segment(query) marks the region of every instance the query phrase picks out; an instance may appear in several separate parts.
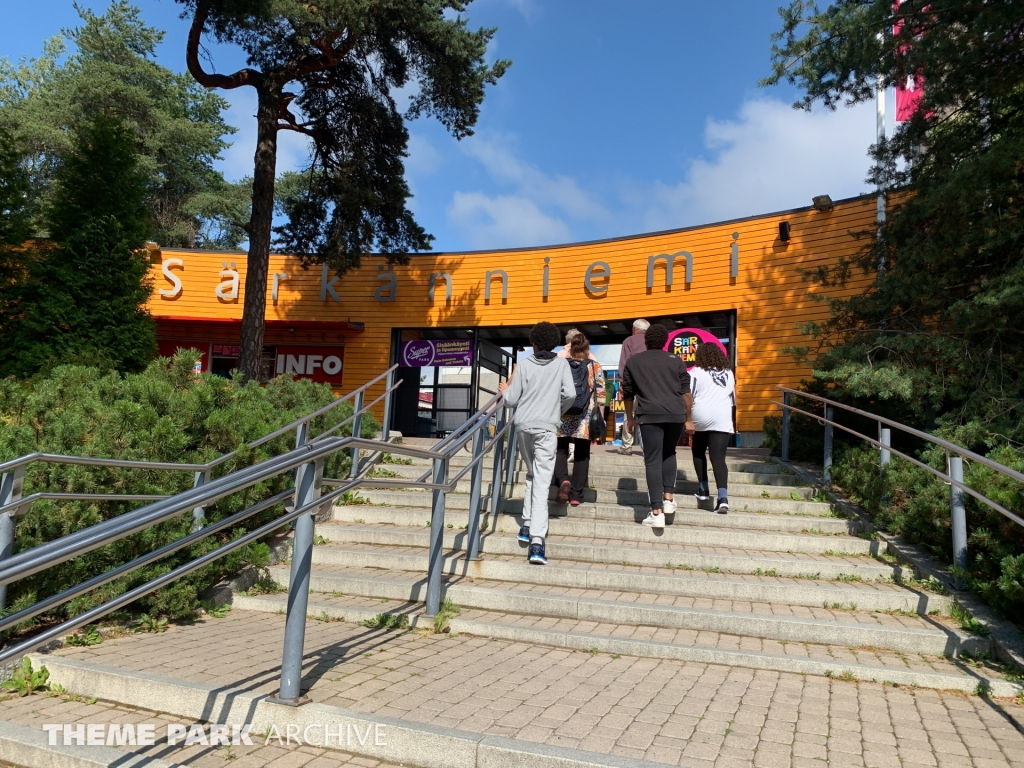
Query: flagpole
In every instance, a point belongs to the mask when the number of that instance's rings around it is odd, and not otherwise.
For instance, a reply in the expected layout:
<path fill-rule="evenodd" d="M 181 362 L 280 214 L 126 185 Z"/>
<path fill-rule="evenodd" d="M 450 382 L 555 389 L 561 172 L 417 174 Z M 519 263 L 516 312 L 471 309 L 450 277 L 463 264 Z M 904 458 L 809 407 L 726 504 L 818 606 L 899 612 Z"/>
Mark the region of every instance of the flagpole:
<path fill-rule="evenodd" d="M 880 71 L 876 80 L 876 143 L 880 145 L 886 139 L 886 93 L 884 75 Z M 877 210 L 876 214 L 877 236 L 881 240 L 883 226 L 886 219 L 886 199 L 884 189 L 880 184 L 877 189 Z M 883 252 L 879 259 L 878 272 L 880 276 L 885 274 L 885 257 Z M 880 32 L 878 36 L 880 42 L 884 41 L 884 35 Z"/>

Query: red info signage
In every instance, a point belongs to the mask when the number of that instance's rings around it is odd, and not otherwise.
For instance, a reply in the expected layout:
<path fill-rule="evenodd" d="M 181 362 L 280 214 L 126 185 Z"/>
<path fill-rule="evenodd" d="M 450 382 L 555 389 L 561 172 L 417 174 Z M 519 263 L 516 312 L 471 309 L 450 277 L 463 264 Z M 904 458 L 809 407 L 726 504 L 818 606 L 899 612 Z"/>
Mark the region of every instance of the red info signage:
<path fill-rule="evenodd" d="M 299 378 L 308 378 L 314 381 L 338 385 L 342 384 L 344 351 L 344 346 L 334 346 L 276 345 L 275 375 L 291 374 Z"/>

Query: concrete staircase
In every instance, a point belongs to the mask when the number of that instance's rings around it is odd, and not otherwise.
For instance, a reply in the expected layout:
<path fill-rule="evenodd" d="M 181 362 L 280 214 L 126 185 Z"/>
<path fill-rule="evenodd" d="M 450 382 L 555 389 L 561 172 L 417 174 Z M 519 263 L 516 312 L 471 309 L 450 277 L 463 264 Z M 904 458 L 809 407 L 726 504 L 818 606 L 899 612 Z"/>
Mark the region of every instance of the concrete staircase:
<path fill-rule="evenodd" d="M 522 466 L 517 464 L 516 487 L 497 514 L 482 514 L 482 559 L 467 560 L 468 483 L 447 496 L 444 564 L 446 611 L 434 622 L 423 618 L 431 494 L 419 491 L 366 490 L 360 502 L 335 506 L 331 520 L 317 527 L 309 615 L 351 622 L 380 621 L 381 614 L 404 614 L 412 626 L 432 625 L 435 630 L 568 649 L 955 690 L 1014 696 L 1019 687 L 1002 679 L 996 667 L 962 663 L 958 657 L 984 657 L 991 645 L 987 638 L 969 634 L 949 618 L 950 600 L 914 581 L 912 573 L 884 553 L 885 543 L 872 539 L 863 521 L 843 518 L 778 463 L 749 453 L 729 457 L 731 514 L 719 515 L 692 496 L 697 484 L 688 449 L 679 449 L 678 510 L 662 532 L 638 524 L 648 510 L 640 456 L 625 457 L 595 446 L 591 461 L 591 487 L 580 507 L 552 504 L 546 567 L 528 565 L 525 545 L 516 540 L 522 505 Z M 235 609 L 283 613 L 286 594 L 236 595 Z M 414 479 L 427 470 L 427 463 L 380 465 L 379 475 Z M 287 588 L 289 569 L 285 564 L 270 569 L 274 580 Z M 453 460 L 453 467 L 464 466 L 468 455 Z"/>

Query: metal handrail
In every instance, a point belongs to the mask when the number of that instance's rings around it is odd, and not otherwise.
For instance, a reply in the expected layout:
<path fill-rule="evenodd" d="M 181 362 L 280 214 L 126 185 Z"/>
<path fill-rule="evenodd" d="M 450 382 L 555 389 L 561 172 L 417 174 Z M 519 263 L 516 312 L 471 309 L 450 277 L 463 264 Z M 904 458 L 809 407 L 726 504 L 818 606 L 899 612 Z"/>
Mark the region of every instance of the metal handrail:
<path fill-rule="evenodd" d="M 887 418 L 820 396 L 781 386 L 775 387 L 784 394 L 782 402 L 771 401 L 783 410 L 782 436 L 782 460 L 789 460 L 790 413 L 794 412 L 805 415 L 824 425 L 825 432 L 823 466 L 823 478 L 826 486 L 831 484 L 833 428 L 838 428 L 880 449 L 880 470 L 884 472 L 892 453 L 929 472 L 950 486 L 950 505 L 954 563 L 957 568 L 955 579 L 958 588 L 963 587 L 963 575 L 968 565 L 968 551 L 965 494 L 971 496 L 1015 523 L 1024 527 L 1024 518 L 964 483 L 963 460 L 967 459 L 989 468 L 1014 481 L 1024 483 L 1024 474 L 946 440 Z M 891 446 L 891 428 L 896 429 L 943 449 L 946 455 L 947 470 L 943 472 Z M 875 421 L 879 428 L 879 439 L 872 438 L 836 421 L 834 417 L 835 408 Z M 793 395 L 823 404 L 824 414 L 818 414 L 795 407 L 790 403 Z"/>
<path fill-rule="evenodd" d="M 1019 472 L 1000 464 L 960 446 L 933 435 L 878 415 L 819 396 L 780 386 L 775 388 L 783 392 L 813 400 L 848 411 L 894 428 L 939 446 L 948 451 L 957 453 L 964 457 L 993 469 L 1019 482 L 1024 483 L 1024 473 Z M 776 405 L 783 405 L 774 401 Z M 820 420 L 821 416 L 814 416 Z"/>
<path fill-rule="evenodd" d="M 242 449 L 235 450 L 204 463 L 191 464 L 168 462 L 152 462 L 54 454 L 37 452 L 4 462 L 0 462 L 0 472 L 6 472 L 24 467 L 36 461 L 54 463 L 112 467 L 116 468 L 179 471 L 208 471 L 236 456 Z M 392 374 L 399 367 L 396 365 L 351 392 L 336 399 L 315 411 L 300 417 L 266 435 L 246 444 L 245 449 L 252 449 L 271 441 L 324 414 L 361 393 L 382 379 Z M 354 419 L 354 414 L 343 422 L 330 429 L 336 429 Z M 394 387 L 387 391 L 393 391 Z"/>
<path fill-rule="evenodd" d="M 786 406 L 778 401 L 771 401 L 773 404 L 810 417 L 821 423 L 836 427 L 892 454 L 896 455 L 937 476 L 947 484 L 958 488 L 999 512 L 1019 525 L 1024 526 L 1024 519 L 961 482 L 954 479 L 948 474 L 936 469 L 925 463 L 880 441 L 867 436 L 835 421 L 790 405 Z M 970 454 L 969 450 L 961 448 L 957 451 Z M 896 423 L 885 419 L 885 423 L 893 424 Z M 992 462 L 986 462 L 985 466 L 991 466 Z M 936 438 L 936 444 L 941 439 Z"/>
<path fill-rule="evenodd" d="M 361 487 L 422 487 L 434 492 L 433 526 L 428 564 L 427 616 L 436 615 L 439 609 L 445 493 L 454 490 L 466 473 L 472 473 L 469 555 L 478 556 L 482 463 L 488 451 L 495 451 L 490 509 L 496 513 L 500 506 L 504 439 L 510 439 L 509 457 L 514 446 L 514 421 L 507 417 L 503 396 L 494 396 L 447 439 L 428 449 L 391 443 L 387 439 L 387 423 L 383 440 L 322 435 L 307 442 L 305 426 L 315 413 L 297 420 L 297 448 L 229 473 L 210 482 L 157 501 L 0 561 L 0 587 L 117 541 L 146 528 L 278 476 L 294 471 L 294 488 L 273 495 L 223 519 L 0 620 L 0 630 L 8 629 L 80 596 L 293 497 L 295 507 L 262 526 L 151 581 L 1 651 L 0 663 L 91 623 L 105 615 L 294 521 L 291 592 L 287 616 L 279 702 L 302 703 L 298 685 L 304 639 L 314 514 L 349 490 Z M 377 458 L 386 452 L 432 460 L 434 468 L 434 483 L 368 478 L 375 461 L 354 467 L 355 476 L 344 481 L 321 477 L 323 462 L 334 453 L 351 449 L 356 458 L 360 449 L 374 452 Z M 446 477 L 449 460 L 472 439 L 474 456 L 453 478 Z M 485 442 L 483 429 L 496 418 L 496 433 Z M 363 406 L 359 397 L 356 415 L 367 412 L 381 397 Z M 320 484 L 341 486 L 321 496 Z M 383 397 L 397 388 L 390 385 Z M 369 383 L 350 395 L 365 390 Z"/>

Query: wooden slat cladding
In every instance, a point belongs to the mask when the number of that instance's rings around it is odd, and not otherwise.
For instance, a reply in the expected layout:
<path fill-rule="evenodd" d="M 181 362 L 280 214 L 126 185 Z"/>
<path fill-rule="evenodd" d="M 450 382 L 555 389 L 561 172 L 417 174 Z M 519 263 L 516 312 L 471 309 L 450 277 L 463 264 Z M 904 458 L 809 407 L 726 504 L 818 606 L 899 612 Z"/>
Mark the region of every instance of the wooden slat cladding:
<path fill-rule="evenodd" d="M 806 209 L 684 230 L 599 242 L 489 252 L 412 255 L 408 265 L 389 268 L 383 256 L 367 256 L 361 268 L 335 280 L 318 266 L 304 271 L 293 256 L 272 255 L 267 292 L 267 318 L 275 327 L 273 337 L 346 344 L 344 388 L 355 386 L 387 368 L 392 328 L 528 325 L 543 319 L 561 324 L 735 309 L 739 426 L 740 431 L 760 431 L 763 417 L 773 411 L 774 385 L 796 385 L 811 372 L 782 351 L 812 343 L 797 330 L 803 323 L 827 319 L 827 308 L 810 294 L 823 292 L 802 278 L 799 270 L 812 270 L 854 256 L 864 244 L 855 234 L 872 232 L 876 213 L 873 196 L 838 203 L 830 213 Z M 203 334 L 201 319 L 240 319 L 245 285 L 245 254 L 162 249 L 153 253 L 153 285 L 174 295 L 154 294 L 149 307 L 154 316 L 187 324 L 189 334 Z M 683 251 L 692 253 L 692 283 L 686 284 L 683 258 L 676 260 L 671 288 L 666 286 L 664 259 L 654 269 L 654 287 L 647 288 L 648 258 Z M 871 277 L 859 275 L 844 288 L 826 292 L 830 296 L 851 295 L 866 289 Z M 445 301 L 445 280 L 437 279 L 434 302 L 427 297 L 432 273 L 448 272 L 452 285 L 451 301 Z M 338 327 L 287 332 L 287 321 L 339 323 Z M 487 273 L 500 270 L 507 274 L 507 298 L 503 300 L 500 277 L 493 273 L 489 299 L 485 299 Z M 730 277 L 732 243 L 739 244 L 738 277 Z M 792 234 L 789 243 L 779 241 L 778 223 L 788 220 Z M 603 261 L 610 271 L 594 267 L 591 292 L 585 285 L 584 277 L 593 263 Z M 375 292 L 386 298 L 392 275 L 397 286 L 393 302 L 377 300 Z M 232 296 L 231 270 L 238 272 L 237 298 Z M 362 332 L 340 325 L 347 321 L 366 324 Z M 274 274 L 279 274 L 276 300 L 272 297 Z M 543 296 L 545 265 L 547 269 L 548 297 Z M 180 289 L 165 274 L 165 270 L 178 277 Z"/>

